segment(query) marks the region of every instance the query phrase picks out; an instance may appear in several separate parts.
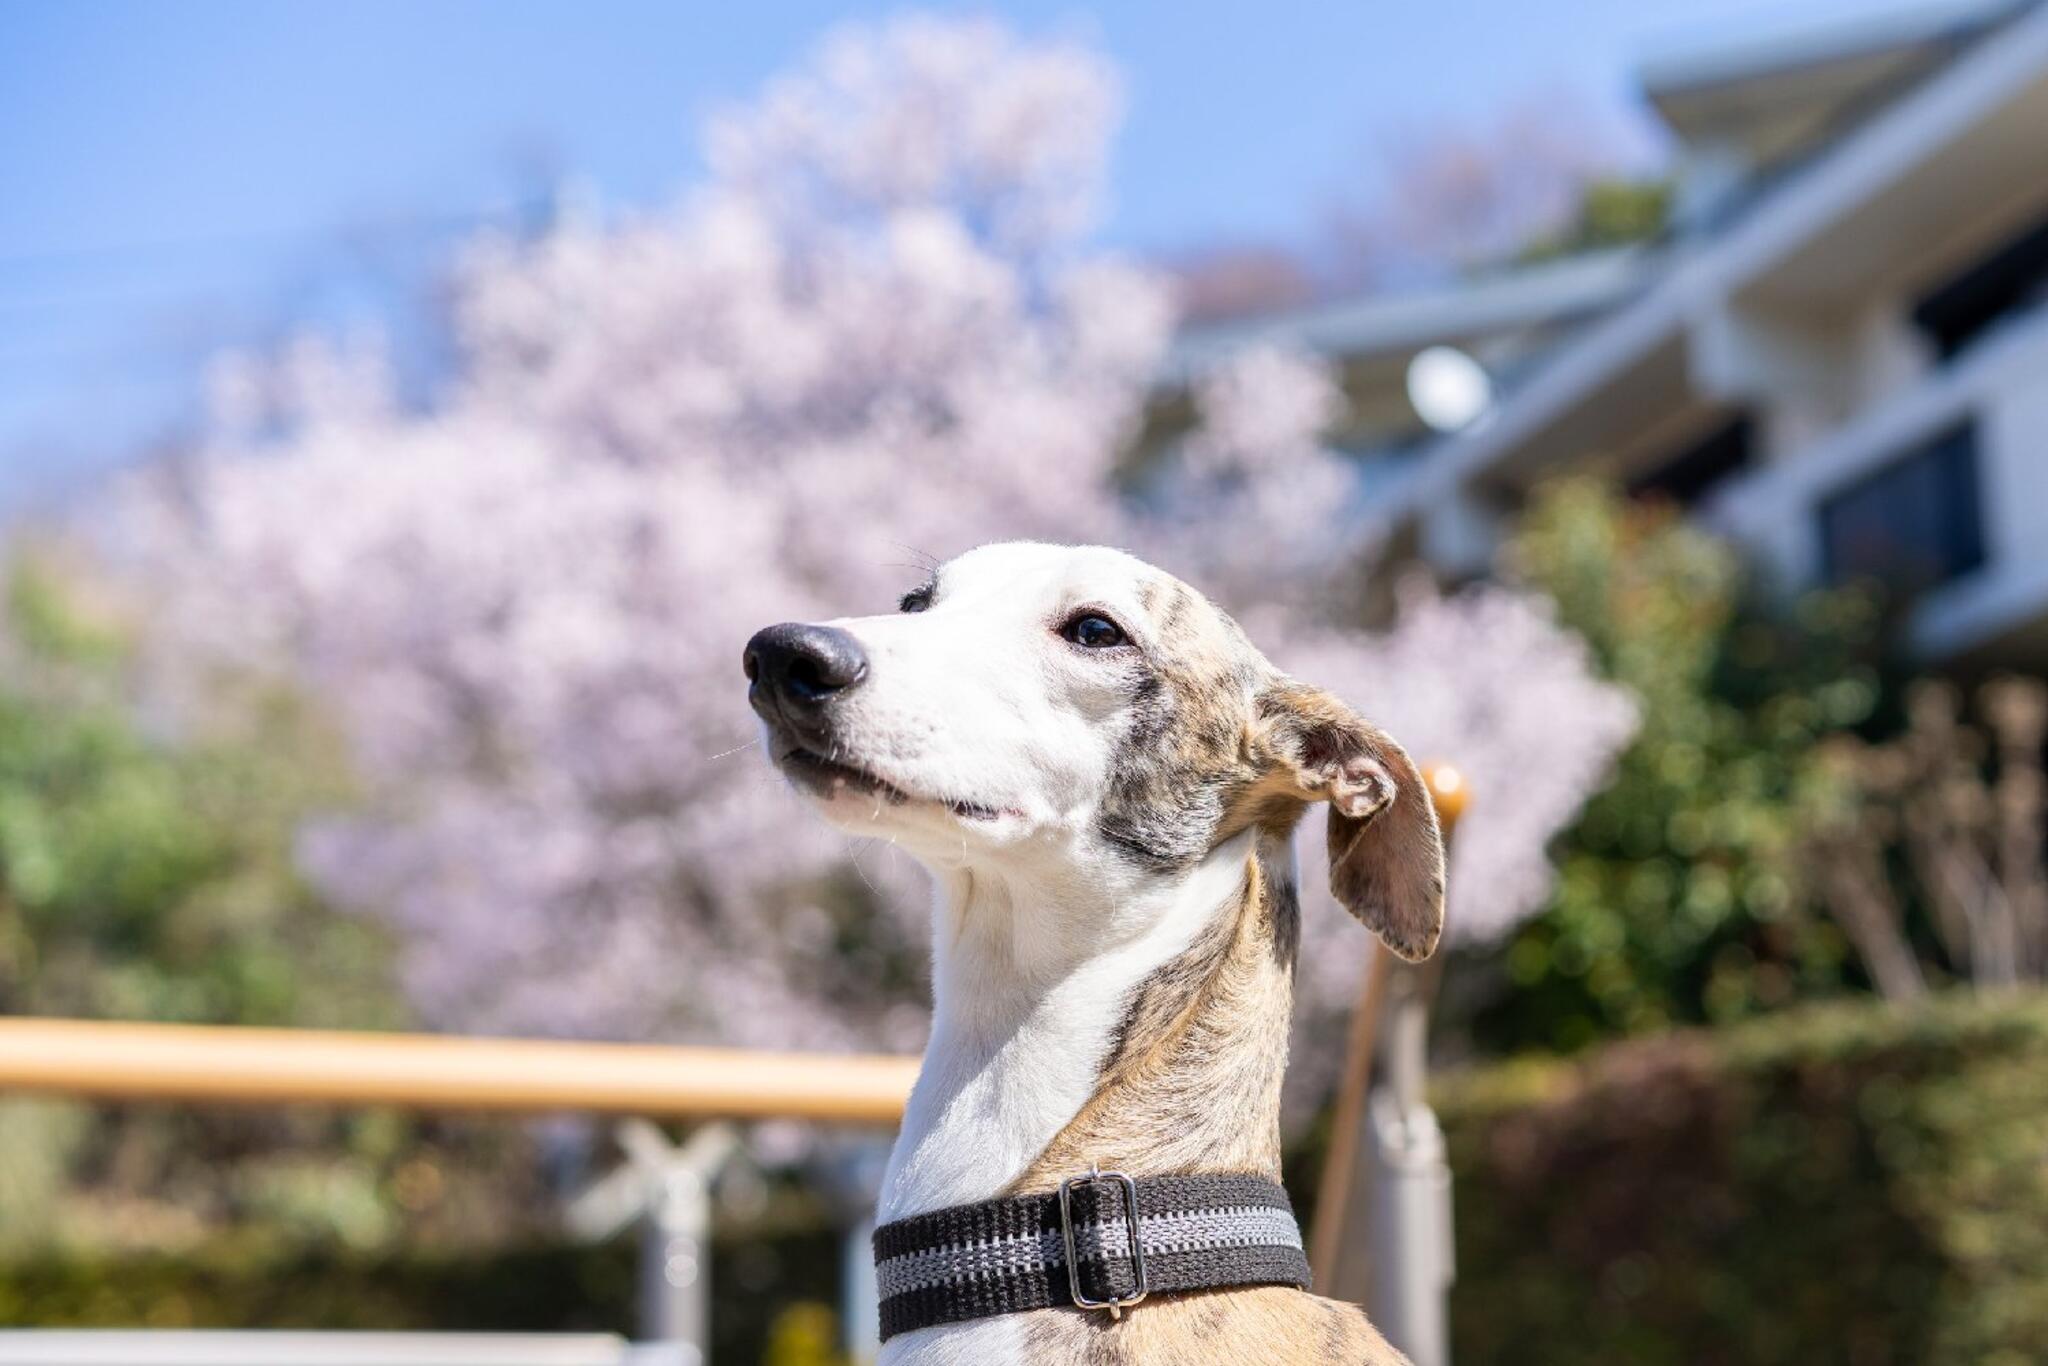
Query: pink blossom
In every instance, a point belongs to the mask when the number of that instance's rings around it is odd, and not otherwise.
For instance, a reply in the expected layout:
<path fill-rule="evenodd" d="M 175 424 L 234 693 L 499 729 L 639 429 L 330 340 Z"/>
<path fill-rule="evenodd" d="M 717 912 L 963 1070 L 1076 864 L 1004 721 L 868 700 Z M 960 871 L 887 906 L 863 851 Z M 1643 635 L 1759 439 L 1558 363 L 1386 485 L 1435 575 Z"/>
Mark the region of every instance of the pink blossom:
<path fill-rule="evenodd" d="M 1348 464 L 1318 444 L 1336 392 L 1312 361 L 1262 351 L 1214 377 L 1201 396 L 1208 424 L 1173 464 L 1173 487 L 1143 510 L 1120 494 L 1115 465 L 1141 415 L 1172 326 L 1164 281 L 1085 246 L 1120 91 L 1102 59 L 1071 44 L 1026 44 L 989 22 L 912 19 L 843 33 L 708 133 L 710 176 L 662 212 L 607 226 L 572 222 L 533 242 L 486 235 L 463 249 L 453 307 L 461 358 L 454 380 L 421 412 L 392 402 L 373 348 L 301 342 L 270 362 L 223 361 L 215 388 L 219 422 L 170 495 L 154 484 L 125 509 L 168 631 L 186 651 L 282 662 L 342 718 L 371 794 L 366 810 L 305 831 L 303 867 L 330 896 L 382 915 L 400 934 L 404 983 L 425 1019 L 450 1030 L 696 1038 L 791 1047 L 915 1046 L 923 987 L 903 971 L 925 933 L 922 877 L 890 848 L 853 847 L 808 816 L 759 756 L 737 666 L 742 642 L 763 623 L 884 610 L 937 557 L 1010 536 L 1129 544 L 1219 595 L 1284 665 L 1341 691 L 1418 751 L 1463 764 L 1478 794 L 1458 848 L 1453 933 L 1484 937 L 1542 902 L 1546 843 L 1596 784 L 1631 723 L 1625 702 L 1589 677 L 1582 651 L 1532 600 L 1496 592 L 1414 600 L 1384 638 L 1337 629 L 1330 592 L 1365 548 Z M 1308 954 L 1311 1009 L 1345 1001 L 1366 939 Z M 871 891 L 881 918 L 848 926 L 846 887 Z M 1335 913 L 1314 917 L 1311 944 L 1338 932 Z"/>

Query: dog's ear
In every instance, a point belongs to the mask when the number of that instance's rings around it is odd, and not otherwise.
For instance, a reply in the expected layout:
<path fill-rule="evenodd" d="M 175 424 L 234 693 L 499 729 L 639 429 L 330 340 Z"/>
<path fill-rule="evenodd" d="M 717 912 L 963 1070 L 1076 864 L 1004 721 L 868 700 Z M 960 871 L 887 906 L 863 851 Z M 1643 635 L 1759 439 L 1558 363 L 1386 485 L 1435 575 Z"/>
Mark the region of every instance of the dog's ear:
<path fill-rule="evenodd" d="M 1394 952 L 1411 961 L 1426 958 L 1436 946 L 1443 925 L 1444 863 L 1442 840 L 1432 798 L 1414 763 L 1398 743 L 1326 692 L 1281 679 L 1258 696 L 1254 746 L 1266 769 L 1263 790 L 1286 792 L 1305 802 L 1326 801 L 1329 805 L 1327 833 L 1331 888 L 1337 899 L 1379 935 Z"/>

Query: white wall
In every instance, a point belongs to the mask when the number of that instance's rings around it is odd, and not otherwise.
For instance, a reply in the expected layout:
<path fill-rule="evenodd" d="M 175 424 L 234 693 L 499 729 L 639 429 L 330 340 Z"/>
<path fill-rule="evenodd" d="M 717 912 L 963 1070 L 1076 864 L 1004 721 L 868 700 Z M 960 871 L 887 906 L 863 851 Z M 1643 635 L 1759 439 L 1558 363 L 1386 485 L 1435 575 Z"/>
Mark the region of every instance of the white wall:
<path fill-rule="evenodd" d="M 2011 323 L 1945 368 L 1931 371 L 1871 406 L 1835 432 L 1731 482 L 1713 497 L 1705 513 L 1712 524 L 1755 548 L 1783 581 L 1794 585 L 1815 582 L 1822 569 L 1816 512 L 1827 499 L 1966 418 L 1977 422 L 1986 568 L 1929 596 L 1922 606 L 1930 639 L 1951 650 L 1968 648 L 2030 613 L 2048 617 L 2048 580 L 2048 308 Z"/>

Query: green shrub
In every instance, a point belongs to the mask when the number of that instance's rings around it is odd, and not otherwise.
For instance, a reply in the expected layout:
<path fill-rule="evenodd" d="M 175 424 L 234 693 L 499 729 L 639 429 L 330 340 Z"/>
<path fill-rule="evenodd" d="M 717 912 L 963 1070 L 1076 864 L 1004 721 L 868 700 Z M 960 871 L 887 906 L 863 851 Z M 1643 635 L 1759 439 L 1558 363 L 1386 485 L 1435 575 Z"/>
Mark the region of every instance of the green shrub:
<path fill-rule="evenodd" d="M 1798 804 L 1825 737 L 1869 721 L 1886 694 L 1871 660 L 1879 625 L 1873 604 L 1850 593 L 1811 593 L 1789 604 L 1770 601 L 1752 583 L 1733 547 L 1690 525 L 1668 504 L 1632 502 L 1597 482 L 1567 481 L 1547 487 L 1530 506 L 1509 548 L 1506 569 L 1554 598 L 1561 621 L 1584 637 L 1601 673 L 1631 690 L 1640 705 L 1641 727 L 1610 782 L 1556 844 L 1557 886 L 1550 906 L 1476 963 L 1503 983 L 1465 1024 L 1480 1048 L 1501 1052 L 1536 1047 L 1566 1051 L 1619 1035 L 1655 1033 L 1676 1024 L 1719 1023 L 1842 991 L 1860 980 L 1842 936 L 1829 919 L 1808 913 L 1800 892 Z"/>
<path fill-rule="evenodd" d="M 113 1254 L 52 1251 L 0 1261 L 0 1326 L 557 1332 L 598 1331 L 634 1335 L 637 1243 L 632 1236 L 595 1246 L 544 1240 L 507 1248 L 361 1253 L 333 1244 L 293 1247 L 268 1236 L 224 1235 L 182 1254 Z M 739 1241 L 721 1240 L 714 1251 L 713 1361 L 827 1361 L 839 1275 L 837 1240 L 827 1229 L 805 1229 Z"/>
<path fill-rule="evenodd" d="M 0 1013 L 338 1027 L 388 1026 L 403 1020 L 388 976 L 388 946 L 372 922 L 323 907 L 296 875 L 292 846 L 306 817 L 342 804 L 349 790 L 338 735 L 287 688 L 253 677 L 207 676 L 204 703 L 185 705 L 172 725 L 139 654 L 137 624 L 52 552 L 0 558 Z"/>
<path fill-rule="evenodd" d="M 50 1252 L 0 1263 L 0 1324 L 43 1327 L 273 1328 L 406 1330 L 623 1331 L 630 1329 L 634 1280 L 631 1243 L 595 1248 L 551 1243 L 488 1253 L 356 1255 L 332 1246 L 283 1250 L 265 1238 L 224 1238 L 177 1255 Z"/>
<path fill-rule="evenodd" d="M 1773 1366 L 2019 1366 L 2048 1360 L 2048 997 L 1993 1002 L 1953 997 L 1910 1015 L 1867 1004 L 1820 1007 L 1724 1029 L 1615 1046 L 1581 1061 L 1510 1062 L 1455 1078 L 1438 1098 L 1456 1173 L 1458 1280 L 1453 1296 L 1454 1356 L 1461 1366 Z"/>
<path fill-rule="evenodd" d="M 39 546 L 0 555 L 0 1014 L 361 1028 L 403 1025 L 386 936 L 372 920 L 326 907 L 296 874 L 293 845 L 308 818 L 344 807 L 350 790 L 339 735 L 291 691 L 254 674 L 173 675 L 143 648 L 138 613 L 57 548 Z M 374 1170 L 401 1164 L 359 1119 L 302 1111 L 289 1114 L 99 1106 L 0 1098 L 0 1256 L 67 1242 L 161 1243 L 161 1231 L 110 1214 L 146 1203 L 175 1208 L 178 1223 L 274 1213 L 281 1226 L 318 1228 L 363 1243 L 390 1222 L 375 1205 Z"/>

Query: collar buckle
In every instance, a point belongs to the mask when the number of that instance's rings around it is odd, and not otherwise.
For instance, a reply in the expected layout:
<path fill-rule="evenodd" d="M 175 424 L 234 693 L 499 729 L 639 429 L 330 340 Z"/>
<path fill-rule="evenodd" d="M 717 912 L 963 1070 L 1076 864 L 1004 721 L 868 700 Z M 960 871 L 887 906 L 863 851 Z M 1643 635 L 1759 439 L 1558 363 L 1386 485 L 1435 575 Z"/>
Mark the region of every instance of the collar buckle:
<path fill-rule="evenodd" d="M 1106 1309 L 1113 1320 L 1120 1320 L 1122 1311 L 1145 1300 L 1150 1290 L 1141 1240 L 1137 1187 L 1134 1178 L 1120 1171 L 1102 1171 L 1093 1162 L 1087 1174 L 1061 1180 L 1058 1188 L 1058 1206 L 1068 1279 L 1073 1303 L 1083 1309 Z M 1071 1189 L 1077 1185 L 1090 1186 L 1108 1183 L 1119 1187 L 1124 1208 L 1129 1258 L 1135 1287 L 1129 1295 L 1093 1299 L 1087 1296 L 1081 1287 L 1080 1264 L 1071 1209 Z"/>

